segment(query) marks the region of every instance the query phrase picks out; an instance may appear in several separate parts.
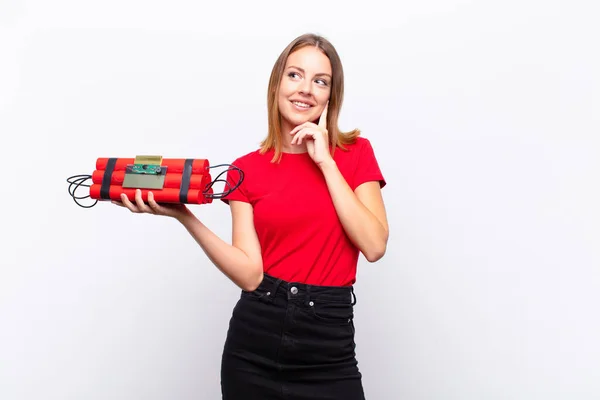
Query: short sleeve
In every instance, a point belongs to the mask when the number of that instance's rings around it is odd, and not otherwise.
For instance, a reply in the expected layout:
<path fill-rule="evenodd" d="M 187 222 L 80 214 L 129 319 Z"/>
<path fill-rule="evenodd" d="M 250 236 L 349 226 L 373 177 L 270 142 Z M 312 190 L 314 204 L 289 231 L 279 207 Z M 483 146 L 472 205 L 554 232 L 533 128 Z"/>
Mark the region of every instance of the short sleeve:
<path fill-rule="evenodd" d="M 238 168 L 238 169 L 230 167 L 227 172 L 226 179 L 227 185 L 224 185 L 223 192 L 233 190 L 228 194 L 220 199 L 228 205 L 230 200 L 235 200 L 249 203 L 250 201 L 247 194 L 245 176 L 246 172 L 240 159 L 236 159 L 231 165 Z"/>
<path fill-rule="evenodd" d="M 369 140 L 363 137 L 361 141 L 362 142 L 358 149 L 357 165 L 355 169 L 352 190 L 354 190 L 363 183 L 371 181 L 378 181 L 381 189 L 386 186 L 386 182 L 382 173 L 375 155 L 374 150 Z"/>

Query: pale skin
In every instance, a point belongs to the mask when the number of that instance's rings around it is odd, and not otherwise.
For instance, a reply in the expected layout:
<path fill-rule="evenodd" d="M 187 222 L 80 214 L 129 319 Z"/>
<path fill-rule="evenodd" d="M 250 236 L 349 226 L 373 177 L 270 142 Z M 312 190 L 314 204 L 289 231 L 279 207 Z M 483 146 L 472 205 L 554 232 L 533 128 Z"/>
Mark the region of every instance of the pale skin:
<path fill-rule="evenodd" d="M 289 77 L 283 77 L 280 87 L 279 107 L 282 118 L 283 151 L 292 153 L 307 151 L 310 157 L 321 170 L 325 179 L 339 219 L 347 235 L 369 262 L 375 262 L 385 255 L 389 232 L 385 208 L 378 182 L 366 182 L 353 191 L 343 177 L 329 151 L 329 142 L 326 122 L 328 109 L 327 104 L 330 92 L 328 85 L 331 75 L 331 68 L 328 58 L 316 49 L 308 47 L 297 51 L 289 56 L 286 68 Z M 230 201 L 232 220 L 232 243 L 228 244 L 209 229 L 183 204 L 159 204 L 155 202 L 153 194 L 149 191 L 147 204 L 141 199 L 141 191 L 137 190 L 133 203 L 125 194 L 121 194 L 121 202 L 112 202 L 135 213 L 146 213 L 171 217 L 177 220 L 185 227 L 216 267 L 241 289 L 249 291 L 255 290 L 263 279 L 263 267 L 260 244 L 254 227 L 252 206 L 246 202 Z M 291 101 L 300 101 L 311 106 L 298 109 Z"/>

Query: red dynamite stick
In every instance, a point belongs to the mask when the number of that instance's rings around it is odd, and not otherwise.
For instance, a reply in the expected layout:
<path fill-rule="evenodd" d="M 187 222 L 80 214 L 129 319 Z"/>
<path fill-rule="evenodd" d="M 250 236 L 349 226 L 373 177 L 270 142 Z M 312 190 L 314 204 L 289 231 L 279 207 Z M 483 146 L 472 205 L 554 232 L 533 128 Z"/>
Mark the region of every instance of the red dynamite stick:
<path fill-rule="evenodd" d="M 192 174 L 190 177 L 189 189 L 205 189 L 211 180 L 210 174 Z M 163 187 L 166 188 L 174 188 L 178 189 L 181 187 L 182 173 L 171 173 L 167 169 Z M 120 170 L 118 171 L 114 171 L 111 176 L 111 185 L 122 185 L 125 177 L 125 170 Z M 102 184 L 105 171 L 103 170 L 95 170 L 92 175 L 92 180 L 93 184 Z"/>
<path fill-rule="evenodd" d="M 182 173 L 186 159 L 182 158 L 173 159 L 165 158 L 167 159 L 162 159 L 161 166 L 166 166 L 168 172 L 177 173 Z M 207 172 L 209 168 L 209 163 L 207 159 L 194 159 L 192 165 L 192 174 L 203 174 Z M 128 165 L 133 165 L 135 162 L 135 158 L 117 158 L 114 168 L 114 171 L 118 171 L 125 170 Z M 106 170 L 109 158 L 98 158 L 96 162 L 96 170 Z"/>
<path fill-rule="evenodd" d="M 154 200 L 158 203 L 180 203 L 180 189 L 168 188 L 162 190 L 140 189 L 143 202 L 147 202 L 148 198 L 148 192 L 152 192 L 154 196 Z M 109 196 L 111 200 L 120 200 L 121 193 L 125 193 L 129 200 L 133 202 L 135 201 L 135 193 L 137 189 L 133 188 L 125 188 L 115 185 L 111 185 L 109 188 Z M 194 189 L 190 189 L 187 194 L 187 203 L 194 204 L 200 204 L 211 203 L 213 199 L 205 197 L 202 190 Z M 101 189 L 101 184 L 92 184 L 90 188 L 90 198 L 94 199 L 103 200 L 100 195 Z M 212 189 L 206 192 L 211 194 Z"/>

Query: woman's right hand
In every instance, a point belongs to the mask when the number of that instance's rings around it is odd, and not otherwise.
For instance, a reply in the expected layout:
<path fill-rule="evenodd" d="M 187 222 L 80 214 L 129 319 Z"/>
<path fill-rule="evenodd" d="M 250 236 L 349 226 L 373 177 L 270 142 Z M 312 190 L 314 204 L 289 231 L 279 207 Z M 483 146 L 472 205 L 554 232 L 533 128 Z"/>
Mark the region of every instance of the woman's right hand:
<path fill-rule="evenodd" d="M 112 203 L 128 209 L 134 213 L 145 213 L 170 217 L 180 220 L 185 217 L 192 214 L 184 204 L 174 203 L 166 203 L 158 204 L 155 200 L 152 192 L 148 192 L 148 203 L 146 204 L 142 199 L 141 190 L 137 188 L 134 203 L 129 200 L 126 194 L 121 194 L 121 201 L 111 200 Z"/>

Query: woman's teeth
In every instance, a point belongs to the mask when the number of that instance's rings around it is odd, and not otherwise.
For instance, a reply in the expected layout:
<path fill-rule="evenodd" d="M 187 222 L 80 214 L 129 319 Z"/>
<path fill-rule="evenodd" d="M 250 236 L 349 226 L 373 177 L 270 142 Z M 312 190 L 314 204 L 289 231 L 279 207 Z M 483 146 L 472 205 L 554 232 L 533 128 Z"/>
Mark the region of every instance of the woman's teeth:
<path fill-rule="evenodd" d="M 310 105 L 305 103 L 294 101 L 295 102 L 291 102 L 295 105 L 299 107 L 306 108 L 312 107 Z"/>

